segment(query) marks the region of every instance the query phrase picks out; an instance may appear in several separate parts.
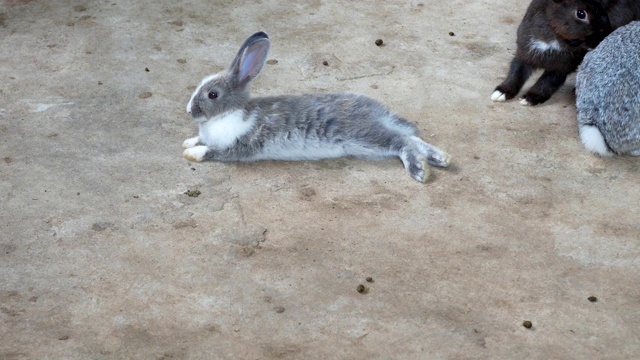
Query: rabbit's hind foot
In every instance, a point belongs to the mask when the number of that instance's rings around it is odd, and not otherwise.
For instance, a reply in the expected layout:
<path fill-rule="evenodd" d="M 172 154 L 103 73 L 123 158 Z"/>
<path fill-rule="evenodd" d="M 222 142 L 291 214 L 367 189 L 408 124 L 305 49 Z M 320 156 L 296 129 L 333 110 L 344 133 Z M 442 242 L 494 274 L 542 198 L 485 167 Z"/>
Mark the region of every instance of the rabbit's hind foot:
<path fill-rule="evenodd" d="M 450 165 L 451 157 L 449 154 L 425 142 L 417 136 L 411 136 L 410 138 L 417 147 L 419 152 L 424 156 L 425 156 L 429 165 L 440 167 L 447 167 Z"/>
<path fill-rule="evenodd" d="M 403 153 L 400 157 L 404 164 L 405 168 L 411 177 L 420 182 L 425 183 L 428 179 L 430 175 L 430 168 L 425 157 L 420 155 L 416 156 L 412 154 Z"/>

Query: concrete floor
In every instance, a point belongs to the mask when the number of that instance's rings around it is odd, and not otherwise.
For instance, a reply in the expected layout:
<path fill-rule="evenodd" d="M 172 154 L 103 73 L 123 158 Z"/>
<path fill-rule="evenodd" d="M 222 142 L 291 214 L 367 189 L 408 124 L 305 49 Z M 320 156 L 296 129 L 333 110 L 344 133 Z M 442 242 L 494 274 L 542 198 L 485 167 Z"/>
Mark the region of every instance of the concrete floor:
<path fill-rule="evenodd" d="M 577 137 L 572 78 L 547 104 L 525 108 L 515 101 L 494 105 L 488 96 L 504 77 L 515 46 L 515 31 L 528 2 L 491 0 L 330 2 L 326 1 L 81 1 L 7 0 L 0 2 L 0 359 L 330 359 L 518 359 L 625 359 L 640 355 L 640 160 L 632 158 L 602 159 L 585 153 Z M 272 38 L 271 61 L 254 85 L 254 94 L 350 91 L 370 95 L 417 123 L 425 139 L 453 155 L 452 168 L 433 171 L 432 180 L 423 185 L 408 177 L 399 160 L 371 161 L 344 159 L 314 162 L 190 163 L 182 158 L 182 140 L 195 135 L 198 128 L 183 109 L 200 78 L 227 66 L 244 39 L 257 30 L 266 30 Z M 355 291 L 359 283 L 370 286 L 366 295 Z"/>

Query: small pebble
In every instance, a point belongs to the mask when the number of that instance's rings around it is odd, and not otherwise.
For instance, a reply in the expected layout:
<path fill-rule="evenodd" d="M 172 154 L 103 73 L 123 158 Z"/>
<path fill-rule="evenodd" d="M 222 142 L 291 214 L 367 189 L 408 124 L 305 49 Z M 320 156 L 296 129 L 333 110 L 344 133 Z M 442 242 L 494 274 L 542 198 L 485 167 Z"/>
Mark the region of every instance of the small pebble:
<path fill-rule="evenodd" d="M 278 63 L 278 60 L 274 59 L 272 59 L 265 62 L 270 65 L 274 65 Z"/>
<path fill-rule="evenodd" d="M 357 292 L 363 294 L 368 292 L 369 288 L 366 286 L 361 284 L 357 286 Z"/>
<path fill-rule="evenodd" d="M 324 60 L 322 63 L 324 66 L 328 66 L 329 65 L 328 61 Z"/>
<path fill-rule="evenodd" d="M 67 335 L 63 335 L 65 336 L 62 336 L 58 339 L 61 340 L 68 340 L 69 338 L 69 336 Z"/>
<path fill-rule="evenodd" d="M 377 46 L 381 46 L 383 45 L 383 41 L 382 39 L 379 39 L 375 40 L 375 45 Z"/>
<path fill-rule="evenodd" d="M 528 329 L 532 328 L 532 322 L 530 321 L 524 321 L 523 324 L 524 327 Z"/>
<path fill-rule="evenodd" d="M 455 36 L 455 33 L 453 32 L 449 32 L 449 36 Z"/>
<path fill-rule="evenodd" d="M 597 297 L 593 296 L 589 296 L 588 299 L 590 302 L 597 302 Z"/>
<path fill-rule="evenodd" d="M 283 313 L 285 310 L 285 308 L 281 306 L 278 306 L 274 308 L 274 311 L 277 313 Z"/>
<path fill-rule="evenodd" d="M 374 282 L 373 278 L 371 277 L 366 277 L 366 281 L 370 283 Z"/>
<path fill-rule="evenodd" d="M 148 98 L 152 96 L 152 93 L 150 92 L 145 92 L 141 93 L 138 97 L 141 99 L 144 99 Z"/>
<path fill-rule="evenodd" d="M 187 62 L 186 59 L 177 59 L 177 62 L 181 64 L 185 64 Z"/>
<path fill-rule="evenodd" d="M 145 67 L 145 72 L 150 72 L 149 68 Z"/>

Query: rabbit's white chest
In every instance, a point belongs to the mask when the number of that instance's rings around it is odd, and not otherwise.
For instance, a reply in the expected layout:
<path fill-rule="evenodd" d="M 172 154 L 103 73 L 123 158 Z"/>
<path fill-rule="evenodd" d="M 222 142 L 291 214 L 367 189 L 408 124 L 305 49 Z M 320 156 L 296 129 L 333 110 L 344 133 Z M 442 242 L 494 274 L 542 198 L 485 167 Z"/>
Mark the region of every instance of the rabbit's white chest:
<path fill-rule="evenodd" d="M 236 140 L 247 133 L 253 128 L 255 120 L 255 115 L 253 114 L 246 118 L 244 111 L 239 110 L 219 115 L 199 125 L 199 133 L 200 141 L 211 148 L 220 149 L 225 149 L 233 145 Z"/>
<path fill-rule="evenodd" d="M 559 42 L 555 40 L 548 42 L 531 37 L 529 49 L 530 52 L 534 52 L 543 53 L 550 51 L 562 51 L 562 48 Z"/>

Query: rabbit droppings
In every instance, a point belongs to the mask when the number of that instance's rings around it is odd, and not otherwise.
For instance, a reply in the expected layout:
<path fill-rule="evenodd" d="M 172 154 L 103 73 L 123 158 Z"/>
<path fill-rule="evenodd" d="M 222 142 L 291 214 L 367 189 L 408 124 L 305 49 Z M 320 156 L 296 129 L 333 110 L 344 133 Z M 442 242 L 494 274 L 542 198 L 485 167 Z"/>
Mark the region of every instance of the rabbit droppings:
<path fill-rule="evenodd" d="M 517 48 L 506 79 L 496 87 L 491 96 L 491 100 L 501 102 L 514 98 L 521 89 L 534 70 L 543 68 L 544 72 L 537 81 L 520 99 L 521 105 L 536 105 L 547 101 L 564 83 L 568 75 L 576 69 L 589 49 L 594 48 L 613 30 L 634 20 L 640 20 L 640 1 L 636 0 L 532 0 L 517 31 Z"/>
<path fill-rule="evenodd" d="M 578 70 L 576 78 L 576 102 L 579 133 L 583 144 L 588 151 L 604 156 L 610 156 L 615 154 L 640 156 L 640 21 L 636 21 L 614 31 L 594 50 L 588 53 Z"/>
<path fill-rule="evenodd" d="M 259 74 L 265 63 L 271 43 L 266 33 L 257 32 L 244 42 L 229 68 L 222 72 L 204 78 L 191 96 L 187 109 L 199 126 L 199 136 L 184 140 L 184 158 L 197 162 L 208 160 L 248 162 L 262 160 L 315 160 L 351 156 L 368 159 L 399 157 L 410 176 L 419 182 L 425 182 L 429 175 L 429 166 L 448 167 L 450 159 L 449 155 L 420 139 L 415 125 L 390 111 L 377 101 L 362 95 L 347 93 L 323 94 L 285 95 L 251 98 L 249 92 L 250 84 Z"/>

